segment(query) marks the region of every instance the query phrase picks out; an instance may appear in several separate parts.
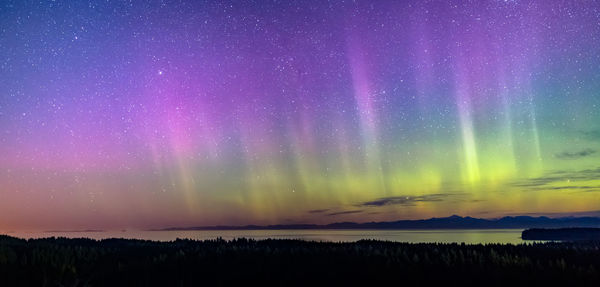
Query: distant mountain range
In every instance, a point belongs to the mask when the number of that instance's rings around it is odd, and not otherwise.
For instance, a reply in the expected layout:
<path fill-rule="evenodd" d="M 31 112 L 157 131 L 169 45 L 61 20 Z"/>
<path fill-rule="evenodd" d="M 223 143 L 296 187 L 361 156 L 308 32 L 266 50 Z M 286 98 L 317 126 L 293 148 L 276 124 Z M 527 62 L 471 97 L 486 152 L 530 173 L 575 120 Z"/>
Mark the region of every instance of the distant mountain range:
<path fill-rule="evenodd" d="M 291 230 L 314 229 L 376 229 L 380 230 L 385 229 L 390 230 L 399 229 L 503 229 L 536 228 L 554 228 L 577 227 L 600 227 L 600 217 L 569 217 L 551 218 L 543 216 L 538 217 L 524 216 L 509 216 L 496 219 L 487 219 L 468 217 L 462 217 L 457 215 L 453 215 L 449 217 L 435 218 L 416 220 L 404 220 L 384 222 L 370 222 L 366 223 L 342 222 L 323 225 L 307 224 L 271 225 L 262 226 L 256 225 L 234 226 L 208 226 L 186 227 L 174 227 L 159 229 L 163 231 L 184 230 Z"/>

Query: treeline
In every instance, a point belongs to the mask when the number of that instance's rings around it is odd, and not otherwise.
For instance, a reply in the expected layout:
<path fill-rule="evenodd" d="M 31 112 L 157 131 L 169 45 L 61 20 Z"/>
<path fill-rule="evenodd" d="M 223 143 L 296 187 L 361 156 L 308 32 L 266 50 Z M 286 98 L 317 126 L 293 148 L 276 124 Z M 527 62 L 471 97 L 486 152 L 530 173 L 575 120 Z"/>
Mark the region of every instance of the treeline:
<path fill-rule="evenodd" d="M 226 241 L 221 239 L 204 241 L 182 240 L 168 242 L 116 239 L 101 240 L 54 238 L 25 240 L 0 235 L 0 286 L 205 286 L 260 283 L 262 285 L 303 286 L 311 284 L 358 285 L 392 284 L 396 286 L 431 284 L 481 286 L 527 285 L 531 286 L 564 284 L 568 286 L 600 286 L 600 242 L 546 243 L 515 245 L 415 244 L 363 240 L 353 243 L 331 243 L 294 240 L 259 240 L 241 239 Z"/>

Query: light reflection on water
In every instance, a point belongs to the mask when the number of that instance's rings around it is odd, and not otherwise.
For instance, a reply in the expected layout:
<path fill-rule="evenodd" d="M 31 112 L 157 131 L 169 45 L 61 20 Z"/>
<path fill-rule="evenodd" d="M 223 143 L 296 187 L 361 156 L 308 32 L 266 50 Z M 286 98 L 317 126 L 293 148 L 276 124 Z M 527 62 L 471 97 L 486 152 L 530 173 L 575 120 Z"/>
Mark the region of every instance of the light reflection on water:
<path fill-rule="evenodd" d="M 83 232 L 20 232 L 8 233 L 8 235 L 23 238 L 63 237 L 76 238 L 84 237 L 97 239 L 114 238 L 125 238 L 161 241 L 170 241 L 180 238 L 200 240 L 213 239 L 220 237 L 226 240 L 242 237 L 256 239 L 297 239 L 315 241 L 350 242 L 366 239 L 372 239 L 401 242 L 420 243 L 465 243 L 469 244 L 504 243 L 518 244 L 532 241 L 525 241 L 521 239 L 521 229 L 454 230 L 231 230 L 187 231 L 125 231 Z"/>

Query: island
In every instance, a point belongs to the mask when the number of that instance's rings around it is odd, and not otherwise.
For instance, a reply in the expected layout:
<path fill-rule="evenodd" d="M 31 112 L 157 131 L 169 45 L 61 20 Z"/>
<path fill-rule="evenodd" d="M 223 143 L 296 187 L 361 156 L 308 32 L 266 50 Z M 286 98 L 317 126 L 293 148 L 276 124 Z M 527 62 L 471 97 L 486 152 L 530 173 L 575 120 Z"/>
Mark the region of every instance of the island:
<path fill-rule="evenodd" d="M 600 240 L 600 228 L 557 228 L 551 229 L 535 228 L 527 229 L 522 232 L 522 240 L 548 240 L 563 241 L 586 240 Z"/>

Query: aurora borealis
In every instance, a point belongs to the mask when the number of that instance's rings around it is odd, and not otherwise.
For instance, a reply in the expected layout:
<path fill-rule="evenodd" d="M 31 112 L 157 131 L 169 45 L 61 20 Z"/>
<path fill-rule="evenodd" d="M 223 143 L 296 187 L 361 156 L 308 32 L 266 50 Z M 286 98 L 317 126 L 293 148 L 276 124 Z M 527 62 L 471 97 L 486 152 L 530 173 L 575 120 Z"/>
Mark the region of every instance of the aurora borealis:
<path fill-rule="evenodd" d="M 574 213 L 600 210 L 600 1 L 331 1 L 95 1 L 1 1 L 0 9 L 0 229 L 152 228 L 165 226 L 305 223 L 358 222 L 422 218 L 454 214 L 488 217 L 516 214 Z"/>

